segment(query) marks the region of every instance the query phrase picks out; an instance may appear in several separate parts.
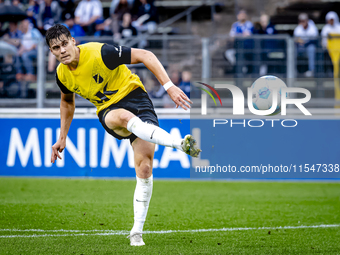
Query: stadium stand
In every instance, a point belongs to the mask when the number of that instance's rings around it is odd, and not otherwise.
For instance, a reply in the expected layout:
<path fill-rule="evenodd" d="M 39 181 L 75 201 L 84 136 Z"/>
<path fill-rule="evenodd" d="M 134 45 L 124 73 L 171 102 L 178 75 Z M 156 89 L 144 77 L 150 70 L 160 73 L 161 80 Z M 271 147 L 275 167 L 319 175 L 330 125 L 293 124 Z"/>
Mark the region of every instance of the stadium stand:
<path fill-rule="evenodd" d="M 202 79 L 205 66 L 202 54 L 202 38 L 209 37 L 209 77 L 214 80 L 235 79 L 235 66 L 224 58 L 224 54 L 228 47 L 228 36 L 231 25 L 235 20 L 236 12 L 242 8 L 240 2 L 225 0 L 216 1 L 208 0 L 189 0 L 185 1 L 173 0 L 157 0 L 153 2 L 157 9 L 159 16 L 159 22 L 157 30 L 151 36 L 144 32 L 133 40 L 124 38 L 119 43 L 128 46 L 141 46 L 140 42 L 146 42 L 145 47 L 155 53 L 168 70 L 181 70 L 188 66 L 192 73 L 192 80 L 198 80 Z M 253 38 L 253 49 L 249 49 L 255 57 L 246 65 L 255 66 L 254 71 L 247 71 L 241 75 L 246 79 L 252 79 L 260 74 L 258 70 L 259 62 L 265 61 L 269 68 L 267 72 L 283 77 L 287 76 L 287 56 L 288 38 L 286 34 L 292 35 L 294 29 L 297 25 L 298 16 L 302 11 L 306 12 L 315 23 L 320 32 L 325 23 L 325 16 L 329 10 L 339 8 L 339 3 L 322 1 L 304 2 L 290 1 L 285 7 L 276 2 L 270 3 L 265 9 L 270 16 L 271 23 L 280 35 L 276 39 L 276 46 L 269 49 L 264 44 L 269 37 L 257 36 Z M 43 76 L 46 77 L 44 97 L 49 99 L 45 106 L 54 106 L 58 104 L 59 91 L 54 81 L 54 72 L 45 71 Z M 330 78 L 331 74 L 324 71 L 325 59 L 320 39 L 317 45 L 316 67 L 315 78 Z M 254 7 L 255 3 L 244 0 L 243 5 L 248 7 L 250 20 L 256 25 L 259 21 L 261 13 Z M 31 82 L 27 84 L 27 93 L 19 93 L 22 98 L 36 98 L 36 92 L 40 82 Z M 300 58 L 297 63 L 298 67 L 296 74 L 296 78 L 303 77 L 308 62 L 306 58 Z M 319 95 L 332 97 L 331 85 L 316 85 Z M 142 66 L 136 66 L 135 71 L 146 81 L 154 82 Z M 103 17 L 105 21 L 109 18 L 111 1 L 101 1 L 103 8 Z M 112 37 L 101 37 L 82 38 L 79 42 L 93 41 L 112 42 Z M 4 74 L 8 64 L 3 56 L 2 60 Z M 29 10 L 34 11 L 34 6 L 30 0 Z M 242 42 L 238 46 L 239 51 L 243 51 Z M 0 105 L 6 105 L 9 103 L 1 100 Z M 156 105 L 161 106 L 164 104 L 156 100 Z M 73 7 L 74 10 L 80 1 L 76 1 Z M 2 92 L 1 96 L 5 98 L 7 94 Z M 330 81 L 323 81 L 320 83 L 325 84 Z M 46 64 L 48 60 L 47 54 L 45 58 Z M 33 107 L 37 103 L 29 103 Z M 17 96 L 15 92 L 9 93 Z M 84 101 L 84 106 L 89 105 Z M 107 23 L 101 23 L 103 27 Z M 237 64 L 243 64 L 239 60 Z M 246 80 L 243 84 L 249 84 Z M 45 45 L 45 52 L 48 52 Z"/>

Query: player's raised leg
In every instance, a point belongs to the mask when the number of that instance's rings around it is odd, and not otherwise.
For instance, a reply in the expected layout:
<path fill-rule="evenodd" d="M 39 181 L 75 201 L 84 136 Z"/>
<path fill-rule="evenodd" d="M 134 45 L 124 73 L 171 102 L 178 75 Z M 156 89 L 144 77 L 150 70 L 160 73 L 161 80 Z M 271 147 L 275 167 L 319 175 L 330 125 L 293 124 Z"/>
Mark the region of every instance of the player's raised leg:
<path fill-rule="evenodd" d="M 137 183 L 136 186 L 133 203 L 134 209 L 134 224 L 129 236 L 130 240 L 130 245 L 135 246 L 141 246 L 145 244 L 142 238 L 142 233 L 144 224 L 147 214 L 152 193 L 153 184 L 152 167 L 155 145 L 151 143 L 145 141 L 137 137 L 132 144 L 134 152 L 134 157 Z"/>
<path fill-rule="evenodd" d="M 167 132 L 161 128 L 157 126 L 147 123 L 143 122 L 141 119 L 130 112 L 124 109 L 116 109 L 118 110 L 113 110 L 108 113 L 105 118 L 105 124 L 116 133 L 121 136 L 128 136 L 130 132 L 134 134 L 138 137 L 146 141 L 157 144 L 178 149 L 194 157 L 197 157 L 201 151 L 196 145 L 196 141 L 191 135 L 187 135 L 184 139 L 179 139 L 175 138 Z"/>

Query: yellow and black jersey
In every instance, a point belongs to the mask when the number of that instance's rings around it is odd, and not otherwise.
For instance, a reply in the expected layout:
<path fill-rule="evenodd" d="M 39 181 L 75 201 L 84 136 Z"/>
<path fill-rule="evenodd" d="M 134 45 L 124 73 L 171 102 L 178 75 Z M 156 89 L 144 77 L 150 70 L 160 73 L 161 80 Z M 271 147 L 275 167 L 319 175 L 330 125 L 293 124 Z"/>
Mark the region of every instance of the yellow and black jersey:
<path fill-rule="evenodd" d="M 116 45 L 110 45 L 99 43 L 88 43 L 77 46 L 80 50 L 79 62 L 76 70 L 71 71 L 68 66 L 61 63 L 57 66 L 56 79 L 57 83 L 63 93 L 76 93 L 93 103 L 97 108 L 97 113 L 111 105 L 117 103 L 132 91 L 139 87 L 146 91 L 138 76 L 131 73 L 125 64 L 131 64 L 131 48 L 124 47 Z"/>

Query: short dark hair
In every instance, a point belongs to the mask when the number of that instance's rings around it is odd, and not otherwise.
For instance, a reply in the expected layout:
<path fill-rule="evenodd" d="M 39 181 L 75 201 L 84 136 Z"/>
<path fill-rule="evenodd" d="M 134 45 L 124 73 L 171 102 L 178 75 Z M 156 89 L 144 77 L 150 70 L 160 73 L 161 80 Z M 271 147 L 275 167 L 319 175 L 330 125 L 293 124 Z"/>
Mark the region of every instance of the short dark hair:
<path fill-rule="evenodd" d="M 63 25 L 59 24 L 57 24 L 48 29 L 45 36 L 46 36 L 46 42 L 49 47 L 50 47 L 50 44 L 51 40 L 55 40 L 56 39 L 60 40 L 60 39 L 63 35 L 70 39 L 71 38 L 72 38 L 70 31 Z"/>

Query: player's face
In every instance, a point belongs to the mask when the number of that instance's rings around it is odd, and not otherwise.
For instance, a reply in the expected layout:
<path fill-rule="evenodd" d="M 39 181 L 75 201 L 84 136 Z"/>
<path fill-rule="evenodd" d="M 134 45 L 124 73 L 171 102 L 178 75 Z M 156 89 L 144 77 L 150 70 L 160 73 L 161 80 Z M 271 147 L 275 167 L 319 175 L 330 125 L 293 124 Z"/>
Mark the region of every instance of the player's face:
<path fill-rule="evenodd" d="M 63 64 L 67 65 L 71 63 L 75 60 L 76 56 L 76 51 L 77 47 L 75 45 L 75 40 L 72 36 L 72 38 L 68 38 L 64 36 L 59 39 L 61 40 L 55 39 L 57 40 L 52 40 L 50 44 L 50 49 L 52 53 L 56 58 L 57 60 Z"/>

